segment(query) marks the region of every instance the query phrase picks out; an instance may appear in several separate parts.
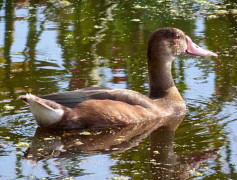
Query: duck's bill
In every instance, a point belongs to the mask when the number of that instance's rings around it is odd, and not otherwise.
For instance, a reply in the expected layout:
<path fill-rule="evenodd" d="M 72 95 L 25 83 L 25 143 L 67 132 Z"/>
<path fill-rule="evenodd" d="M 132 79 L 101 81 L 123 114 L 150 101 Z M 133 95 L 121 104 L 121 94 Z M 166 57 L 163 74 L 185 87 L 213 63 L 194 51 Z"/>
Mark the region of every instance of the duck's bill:
<path fill-rule="evenodd" d="M 219 56 L 215 53 L 208 50 L 204 49 L 200 47 L 196 44 L 192 42 L 191 37 L 190 39 L 187 35 L 186 37 L 188 46 L 185 54 L 188 54 L 200 56 L 208 56 L 217 57 Z"/>

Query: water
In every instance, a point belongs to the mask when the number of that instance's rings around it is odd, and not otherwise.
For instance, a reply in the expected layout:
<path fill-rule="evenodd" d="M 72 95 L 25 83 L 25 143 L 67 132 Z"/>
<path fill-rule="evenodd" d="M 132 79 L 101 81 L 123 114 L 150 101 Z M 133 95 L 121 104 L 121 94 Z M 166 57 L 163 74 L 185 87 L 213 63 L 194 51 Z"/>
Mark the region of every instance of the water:
<path fill-rule="evenodd" d="M 62 179 L 66 178 L 85 179 L 151 179 L 237 179 L 237 121 L 236 100 L 237 80 L 236 60 L 237 44 L 237 6 L 235 0 L 205 1 L 153 1 L 149 0 L 137 1 L 104 1 L 96 2 L 91 0 L 79 1 L 42 1 L 38 0 L 28 1 L 0 0 L 0 133 L 0 179 Z M 181 57 L 174 62 L 173 73 L 176 84 L 187 103 L 188 111 L 183 121 L 181 117 L 170 120 L 174 124 L 173 128 L 160 128 L 155 122 L 135 125 L 124 128 L 111 128 L 105 130 L 91 131 L 86 136 L 84 131 L 58 132 L 38 128 L 28 108 L 22 102 L 15 100 L 19 95 L 29 92 L 36 94 L 44 94 L 92 86 L 101 86 L 132 89 L 147 95 L 148 90 L 146 62 L 146 43 L 151 32 L 160 27 L 173 26 L 181 29 L 193 39 L 199 45 L 218 53 L 219 58 L 189 57 Z M 174 133 L 180 121 L 182 122 Z"/>

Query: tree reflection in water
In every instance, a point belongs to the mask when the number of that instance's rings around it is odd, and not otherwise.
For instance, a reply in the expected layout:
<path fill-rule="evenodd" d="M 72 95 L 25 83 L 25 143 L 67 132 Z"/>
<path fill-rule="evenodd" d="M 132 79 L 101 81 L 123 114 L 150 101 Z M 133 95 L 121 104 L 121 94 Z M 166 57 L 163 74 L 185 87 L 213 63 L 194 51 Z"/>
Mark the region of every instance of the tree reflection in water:
<path fill-rule="evenodd" d="M 29 150 L 25 154 L 26 158 L 43 164 L 42 170 L 45 174 L 31 173 L 37 178 L 45 177 L 52 178 L 56 176 L 62 178 L 67 176 L 59 169 L 65 167 L 69 175 L 76 178 L 84 175 L 84 170 L 77 166 L 81 158 L 86 158 L 89 152 L 90 157 L 102 158 L 96 154 L 104 153 L 111 161 L 116 160 L 115 164 L 109 166 L 111 173 L 138 179 L 175 178 L 188 178 L 194 166 L 198 172 L 203 172 L 202 178 L 229 178 L 236 179 L 236 144 L 235 139 L 237 135 L 234 129 L 236 125 L 236 84 L 237 80 L 236 71 L 236 15 L 230 13 L 236 8 L 235 0 L 224 0 L 219 3 L 212 1 L 122 1 L 104 1 L 96 2 L 91 0 L 81 1 L 72 1 L 66 6 L 57 2 L 41 0 L 26 1 L 22 0 L 0 0 L 0 107 L 1 111 L 0 140 L 0 162 L 6 163 L 13 174 L 7 173 L 4 168 L 0 168 L 0 176 L 12 178 L 28 178 L 32 167 L 25 164 L 18 152 L 25 152 L 24 148 L 15 147 L 21 141 L 30 143 L 35 129 L 34 120 L 22 104 L 14 99 L 20 94 L 31 91 L 35 94 L 44 94 L 92 86 L 103 86 L 133 89 L 144 94 L 148 92 L 146 61 L 146 43 L 151 32 L 160 27 L 167 26 L 174 26 L 181 29 L 191 36 L 194 41 L 218 53 L 219 59 L 209 59 L 184 57 L 174 62 L 173 71 L 176 83 L 182 95 L 186 99 L 189 110 L 184 120 L 174 134 L 174 129 L 163 127 L 159 124 L 153 124 L 133 125 L 117 129 L 110 128 L 116 134 L 111 134 L 109 130 L 101 130 L 101 134 L 86 136 L 81 135 L 77 132 L 63 133 L 38 128 Z M 49 168 L 52 161 L 59 163 L 58 172 Z M 14 107 L 10 112 L 3 109 L 6 104 Z M 226 10 L 227 14 L 217 15 L 219 9 Z M 221 148 L 220 155 L 215 156 L 217 148 Z M 67 162 L 73 163 L 67 167 L 63 162 Z M 51 140 L 49 136 L 62 138 Z M 211 20 L 210 16 L 215 14 L 216 18 Z M 81 146 L 77 139 L 82 142 Z"/>

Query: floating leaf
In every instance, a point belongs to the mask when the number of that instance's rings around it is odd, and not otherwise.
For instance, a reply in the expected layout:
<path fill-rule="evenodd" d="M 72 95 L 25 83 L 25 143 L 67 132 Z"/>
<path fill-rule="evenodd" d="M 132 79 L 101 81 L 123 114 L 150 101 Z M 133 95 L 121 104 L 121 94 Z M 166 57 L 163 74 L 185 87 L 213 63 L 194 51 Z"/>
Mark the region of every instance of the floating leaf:
<path fill-rule="evenodd" d="M 102 29 L 103 27 L 104 26 L 95 25 L 94 28 L 97 29 Z"/>
<path fill-rule="evenodd" d="M 77 145 L 81 145 L 84 144 L 80 141 L 78 140 L 74 143 Z"/>
<path fill-rule="evenodd" d="M 68 1 L 64 0 L 50 0 L 47 2 L 54 4 L 59 7 L 65 7 L 70 5 L 72 4 Z"/>
<path fill-rule="evenodd" d="M 98 132 L 93 133 L 93 135 L 98 135 L 102 133 L 102 131 Z"/>
<path fill-rule="evenodd" d="M 197 172 L 196 171 L 195 176 L 199 176 L 197 177 L 202 176 L 203 176 L 203 174 L 199 172 Z"/>
<path fill-rule="evenodd" d="M 130 21 L 136 22 L 140 22 L 140 19 L 133 19 Z"/>
<path fill-rule="evenodd" d="M 44 138 L 45 141 L 53 140 L 53 138 L 51 137 L 47 137 L 49 138 Z"/>
<path fill-rule="evenodd" d="M 237 9 L 232 9 L 230 12 L 235 15 L 237 15 Z"/>
<path fill-rule="evenodd" d="M 3 110 L 10 111 L 14 109 L 14 106 L 5 105 L 3 108 L 5 109 Z"/>
<path fill-rule="evenodd" d="M 153 151 L 153 154 L 160 154 L 159 151 Z"/>
<path fill-rule="evenodd" d="M 83 131 L 85 132 L 81 132 L 80 135 L 93 135 L 89 132 Z"/>
<path fill-rule="evenodd" d="M 18 142 L 20 143 L 16 144 L 16 147 L 25 148 L 29 147 L 29 144 L 25 142 Z"/>
<path fill-rule="evenodd" d="M 142 7 L 139 5 L 135 5 L 134 8 L 139 9 Z"/>
<path fill-rule="evenodd" d="M 166 1 L 165 0 L 158 0 L 157 3 L 161 3 Z"/>
<path fill-rule="evenodd" d="M 171 9 L 170 12 L 173 13 L 177 13 L 177 10 Z"/>
<path fill-rule="evenodd" d="M 219 15 L 223 15 L 227 13 L 227 11 L 225 10 L 219 10 L 215 12 Z"/>
<path fill-rule="evenodd" d="M 124 176 L 120 176 L 122 175 L 118 176 L 117 174 L 117 176 L 107 179 L 110 180 L 129 180 L 131 178 Z"/>
<path fill-rule="evenodd" d="M 74 178 L 72 177 L 68 177 L 66 178 L 62 179 L 64 180 L 74 180 Z"/>
<path fill-rule="evenodd" d="M 209 15 L 208 18 L 213 19 L 218 17 L 215 15 Z"/>
<path fill-rule="evenodd" d="M 193 170 L 189 170 L 188 172 L 193 175 L 199 177 L 199 176 L 203 176 L 203 174 L 199 172 L 196 172 L 196 171 L 192 169 Z"/>

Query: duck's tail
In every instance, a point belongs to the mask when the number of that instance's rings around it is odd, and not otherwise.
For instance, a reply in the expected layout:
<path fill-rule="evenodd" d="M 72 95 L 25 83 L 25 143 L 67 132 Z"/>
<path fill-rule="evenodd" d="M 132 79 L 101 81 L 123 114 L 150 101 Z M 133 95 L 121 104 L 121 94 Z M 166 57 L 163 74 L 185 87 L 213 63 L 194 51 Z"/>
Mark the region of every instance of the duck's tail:
<path fill-rule="evenodd" d="M 30 109 L 32 113 L 36 119 L 38 124 L 42 126 L 49 126 L 61 121 L 62 118 L 64 114 L 64 110 L 63 106 L 55 102 L 49 100 L 43 99 L 31 94 L 25 94 L 27 95 L 19 96 L 19 100 L 20 99 L 30 106 Z"/>

